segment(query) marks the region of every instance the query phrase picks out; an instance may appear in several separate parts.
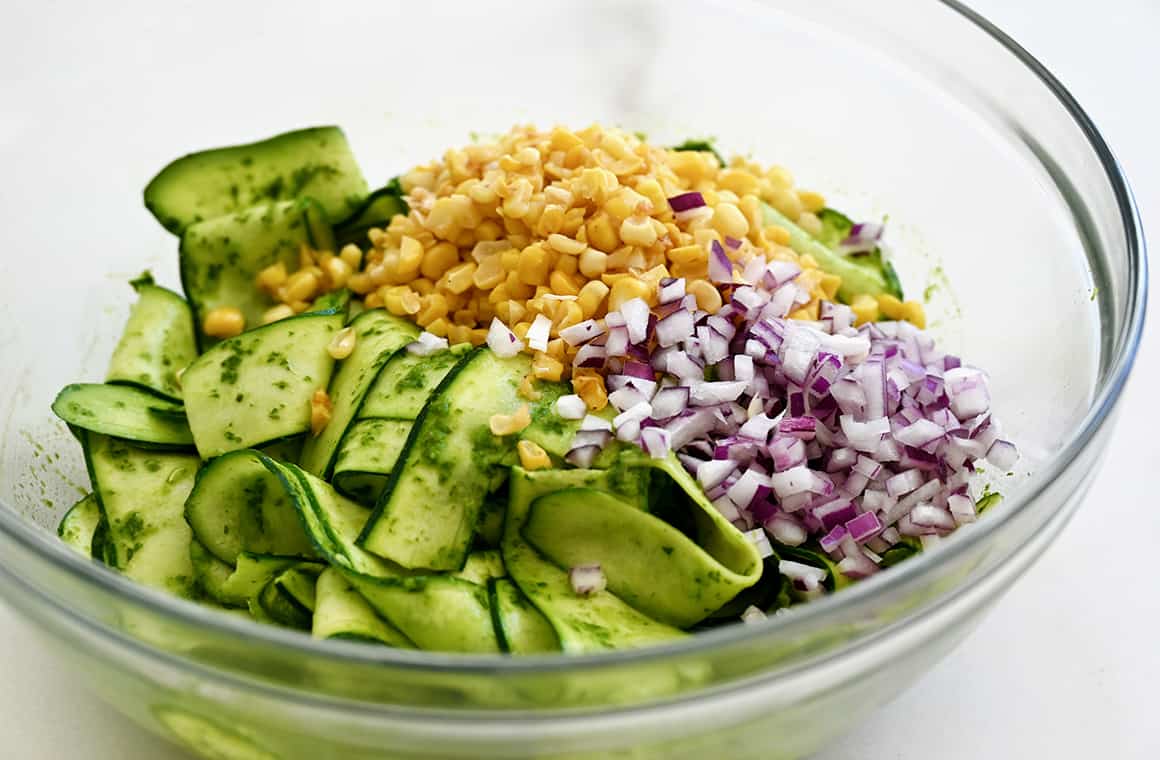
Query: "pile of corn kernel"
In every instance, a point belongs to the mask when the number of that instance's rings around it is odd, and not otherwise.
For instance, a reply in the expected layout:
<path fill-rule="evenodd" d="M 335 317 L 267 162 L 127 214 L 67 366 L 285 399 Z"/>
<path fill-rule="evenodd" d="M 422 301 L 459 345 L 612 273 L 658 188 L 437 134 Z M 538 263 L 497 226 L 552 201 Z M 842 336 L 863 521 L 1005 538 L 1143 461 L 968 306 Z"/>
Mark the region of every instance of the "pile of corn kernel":
<path fill-rule="evenodd" d="M 411 169 L 401 179 L 411 212 L 393 218 L 386 230 L 371 229 L 366 250 L 350 245 L 337 253 L 304 251 L 300 268 L 292 274 L 279 266 L 262 272 L 257 282 L 278 302 L 264 317 L 269 322 L 303 310 L 311 297 L 347 286 L 370 308 L 382 307 L 454 342 L 483 343 L 492 317 L 498 317 L 522 339 L 537 315 L 545 315 L 553 323 L 546 351 L 533 352 L 534 378 L 548 380 L 568 378 L 575 349 L 558 337 L 559 330 L 616 309 L 636 296 L 655 305 L 659 280 L 682 276 L 701 309 L 714 313 L 723 304 L 720 290 L 708 280 L 708 253 L 713 240 L 723 244 L 728 255 L 742 266 L 754 257 L 795 261 L 805 270 L 798 281 L 813 297 L 790 317 L 816 320 L 820 299 L 833 300 L 841 280 L 820 270 L 812 258 L 794 253 L 785 228 L 763 225 L 761 203 L 765 201 L 810 233 L 819 232 L 823 196 L 796 188 L 789 171 L 734 158 L 726 168 L 710 152 L 680 151 L 652 145 L 625 131 L 594 125 L 579 131 L 517 127 L 496 140 L 447 151 L 442 160 Z M 852 304 L 860 321 L 878 319 L 880 310 L 890 317 L 922 321 L 921 304 L 888 298 Z M 675 214 L 667 199 L 688 191 L 700 191 L 707 206 Z M 578 376 L 573 384 L 591 385 Z"/>

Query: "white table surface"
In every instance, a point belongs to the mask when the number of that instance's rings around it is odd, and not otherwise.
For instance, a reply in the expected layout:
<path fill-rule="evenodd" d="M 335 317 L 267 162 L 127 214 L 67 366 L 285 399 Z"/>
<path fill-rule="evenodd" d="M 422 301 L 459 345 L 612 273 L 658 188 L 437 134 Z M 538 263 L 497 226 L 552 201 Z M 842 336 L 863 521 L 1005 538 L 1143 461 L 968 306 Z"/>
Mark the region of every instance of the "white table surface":
<path fill-rule="evenodd" d="M 1154 725 L 1160 679 L 1160 595 L 1156 589 L 1155 543 L 1160 535 L 1160 508 L 1152 486 L 1160 460 L 1155 431 L 1160 422 L 1150 382 L 1160 371 L 1160 343 L 1152 330 L 1144 346 L 1105 465 L 1083 508 L 1056 544 L 998 606 L 970 639 L 900 699 L 882 709 L 866 726 L 822 755 L 823 760 L 948 760 L 1026 758 L 1064 760 L 1160 758 L 1160 733 Z M 1160 231 L 1160 113 L 1154 89 L 1160 64 L 1154 37 L 1160 26 L 1160 5 L 1153 0 L 1115 0 L 1099 4 L 1025 0 L 975 0 L 973 5 L 1024 44 L 1063 80 L 1095 119 L 1128 171 L 1147 225 Z M 0 756 L 28 760 L 81 756 L 91 760 L 178 760 L 187 756 L 144 733 L 81 690 L 6 607 L 0 609 Z M 1120 537 L 1129 531 L 1142 545 L 1131 552 Z"/>

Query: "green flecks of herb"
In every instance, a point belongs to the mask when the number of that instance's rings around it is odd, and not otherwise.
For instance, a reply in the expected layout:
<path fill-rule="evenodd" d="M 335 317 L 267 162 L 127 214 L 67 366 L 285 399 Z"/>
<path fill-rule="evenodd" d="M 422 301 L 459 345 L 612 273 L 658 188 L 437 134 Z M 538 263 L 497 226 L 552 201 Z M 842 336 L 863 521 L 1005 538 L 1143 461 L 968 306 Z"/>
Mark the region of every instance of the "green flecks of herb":
<path fill-rule="evenodd" d="M 1002 495 L 991 490 L 989 485 L 986 485 L 982 494 L 976 503 L 976 513 L 981 514 L 997 504 L 1002 500 Z"/>
<path fill-rule="evenodd" d="M 282 194 L 285 187 L 285 181 L 283 177 L 279 176 L 273 179 L 259 190 L 259 197 L 263 197 L 272 200 L 276 200 L 282 197 Z"/>
<path fill-rule="evenodd" d="M 1097 299 L 1099 292 L 1099 286 L 1093 286 L 1090 295 L 1090 299 L 1093 303 Z"/>
<path fill-rule="evenodd" d="M 700 139 L 689 139 L 671 149 L 676 151 L 707 152 L 712 154 L 722 166 L 727 166 L 726 162 L 724 158 L 717 150 L 714 145 L 715 138 L 704 138 Z"/>
<path fill-rule="evenodd" d="M 242 439 L 241 437 L 231 430 L 227 430 L 223 432 L 223 437 L 228 441 L 232 443 L 241 443 Z"/>
<path fill-rule="evenodd" d="M 240 353 L 233 353 L 222 361 L 221 365 L 220 382 L 226 385 L 232 385 L 237 383 L 238 379 L 238 370 L 242 361 L 242 357 Z"/>

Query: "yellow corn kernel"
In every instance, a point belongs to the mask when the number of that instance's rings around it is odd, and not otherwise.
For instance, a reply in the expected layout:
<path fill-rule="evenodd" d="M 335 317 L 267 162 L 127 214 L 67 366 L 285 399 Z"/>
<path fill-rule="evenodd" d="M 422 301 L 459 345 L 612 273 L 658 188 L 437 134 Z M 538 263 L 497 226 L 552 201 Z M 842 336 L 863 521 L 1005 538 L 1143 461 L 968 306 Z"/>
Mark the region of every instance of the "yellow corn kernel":
<path fill-rule="evenodd" d="M 472 345 L 478 346 L 485 343 L 488 335 L 488 330 L 484 328 L 476 328 L 470 330 L 469 341 Z"/>
<path fill-rule="evenodd" d="M 404 236 L 401 241 L 395 277 L 404 282 L 415 278 L 418 274 L 424 259 L 424 250 L 422 244 L 414 238 L 409 236 Z"/>
<path fill-rule="evenodd" d="M 374 247 L 379 248 L 383 246 L 386 242 L 386 232 L 380 228 L 374 227 L 367 231 L 367 239 Z"/>
<path fill-rule="evenodd" d="M 582 322 L 585 318 L 582 308 L 577 301 L 561 302 L 554 317 L 554 327 L 558 331 Z"/>
<path fill-rule="evenodd" d="M 856 296 L 849 305 L 855 314 L 857 325 L 877 321 L 879 317 L 879 309 L 877 299 L 873 296 L 864 293 Z"/>
<path fill-rule="evenodd" d="M 343 259 L 339 257 L 330 257 L 324 261 L 322 265 L 325 281 L 325 285 L 328 290 L 336 290 L 346 286 L 352 273 L 351 266 Z"/>
<path fill-rule="evenodd" d="M 429 324 L 437 319 L 444 317 L 449 313 L 448 303 L 446 298 L 441 294 L 437 292 L 428 295 L 420 297 L 420 309 L 415 316 L 415 320 L 419 325 L 424 326 Z"/>
<path fill-rule="evenodd" d="M 584 168 L 573 182 L 571 190 L 575 196 L 593 201 L 599 204 L 603 204 L 619 185 L 619 181 L 615 174 L 605 168 Z"/>
<path fill-rule="evenodd" d="M 292 301 L 288 304 L 294 312 L 295 314 L 299 314 L 303 313 L 310 308 L 311 302 L 302 300 L 304 301 Z"/>
<path fill-rule="evenodd" d="M 489 427 L 494 436 L 506 436 L 521 432 L 531 424 L 530 410 L 527 404 L 523 404 L 513 415 L 493 414 L 489 420 Z"/>
<path fill-rule="evenodd" d="M 353 244 L 347 244 L 340 252 L 339 257 L 350 267 L 352 271 L 357 271 L 361 266 L 363 258 L 363 253 L 357 245 Z"/>
<path fill-rule="evenodd" d="M 605 299 L 610 291 L 609 287 L 599 280 L 592 280 L 584 285 L 579 292 L 577 302 L 581 309 L 585 319 L 593 318 L 598 314 Z"/>
<path fill-rule="evenodd" d="M 350 356 L 356 346 L 357 336 L 352 327 L 346 327 L 336 333 L 328 345 L 327 350 L 328 354 L 335 360 L 343 360 Z"/>
<path fill-rule="evenodd" d="M 318 291 L 320 277 L 311 270 L 300 270 L 290 276 L 281 292 L 285 301 L 307 301 L 315 297 Z"/>
<path fill-rule="evenodd" d="M 605 253 L 610 253 L 620 247 L 620 240 L 609 216 L 603 212 L 599 212 L 589 219 L 585 225 L 589 245 Z"/>
<path fill-rule="evenodd" d="M 784 227 L 777 225 L 772 225 L 764 228 L 764 233 L 768 241 L 776 245 L 787 246 L 791 243 L 791 233 Z"/>
<path fill-rule="evenodd" d="M 557 234 L 564 225 L 566 217 L 566 210 L 563 206 L 556 204 L 547 204 L 538 218 L 535 227 L 537 234 L 543 237 L 549 237 L 554 234 Z"/>
<path fill-rule="evenodd" d="M 320 388 L 315 391 L 311 400 L 311 431 L 313 436 L 317 437 L 325 428 L 330 421 L 332 414 L 332 403 L 325 389 Z"/>
<path fill-rule="evenodd" d="M 548 236 L 547 241 L 548 246 L 559 253 L 574 256 L 578 255 L 584 252 L 587 247 L 585 244 L 561 234 L 556 233 Z"/>
<path fill-rule="evenodd" d="M 522 341 L 526 336 L 527 331 L 530 329 L 531 323 L 527 321 L 522 321 L 510 326 L 510 328 L 515 335 Z"/>
<path fill-rule="evenodd" d="M 423 276 L 431 280 L 438 280 L 444 273 L 458 262 L 459 258 L 458 250 L 455 245 L 447 242 L 440 242 L 424 253 L 420 251 L 422 262 L 418 269 Z"/>
<path fill-rule="evenodd" d="M 494 305 L 511 298 L 506 281 L 501 283 L 492 289 L 487 295 L 488 302 Z"/>
<path fill-rule="evenodd" d="M 522 302 L 510 300 L 505 300 L 496 305 L 495 310 L 496 315 L 506 324 L 515 324 L 520 322 L 527 314 L 527 310 Z"/>
<path fill-rule="evenodd" d="M 590 411 L 599 412 L 607 406 L 608 399 L 603 377 L 591 370 L 577 370 L 574 374 L 572 380 L 573 389 L 586 403 Z"/>
<path fill-rule="evenodd" d="M 926 329 L 926 317 L 924 308 L 921 302 L 910 300 L 903 303 L 903 319 L 913 324 L 920 329 Z"/>
<path fill-rule="evenodd" d="M 554 271 L 549 278 L 549 285 L 551 292 L 557 295 L 578 295 L 580 288 L 575 278 L 561 271 Z"/>
<path fill-rule="evenodd" d="M 808 233 L 815 236 L 821 233 L 823 226 L 821 221 L 818 216 L 811 212 L 805 211 L 797 218 L 797 224 Z"/>
<path fill-rule="evenodd" d="M 609 298 L 609 310 L 618 310 L 626 301 L 636 298 L 648 299 L 649 291 L 648 286 L 638 278 L 631 276 L 627 276 L 617 280 L 612 286 Z"/>
<path fill-rule="evenodd" d="M 686 245 L 669 250 L 667 255 L 670 261 L 674 263 L 687 265 L 707 261 L 707 251 L 705 247 L 701 245 Z"/>
<path fill-rule="evenodd" d="M 480 241 L 496 241 L 503 235 L 503 229 L 499 223 L 492 219 L 486 219 L 475 228 L 474 233 L 476 239 Z"/>
<path fill-rule="evenodd" d="M 816 214 L 825 208 L 825 198 L 820 194 L 813 191 L 798 191 L 797 195 L 801 204 L 805 211 Z"/>
<path fill-rule="evenodd" d="M 536 379 L 554 382 L 559 381 L 563 374 L 564 366 L 562 362 L 544 352 L 539 352 L 534 356 L 532 364 L 533 372 Z"/>
<path fill-rule="evenodd" d="M 506 187 L 507 195 L 504 200 L 502 207 L 504 216 L 511 219 L 520 219 L 527 215 L 530 209 L 530 202 L 533 192 L 533 187 L 530 181 L 524 177 L 518 177 Z"/>
<path fill-rule="evenodd" d="M 554 338 L 548 342 L 548 346 L 546 352 L 548 356 L 563 361 L 567 353 L 569 346 L 562 338 Z"/>
<path fill-rule="evenodd" d="M 608 254 L 595 248 L 588 248 L 578 257 L 578 267 L 581 274 L 590 279 L 595 279 L 601 276 L 607 269 Z"/>
<path fill-rule="evenodd" d="M 366 294 L 363 301 L 365 308 L 370 309 L 380 308 L 384 306 L 384 300 L 382 294 L 376 290 Z"/>
<path fill-rule="evenodd" d="M 803 209 L 797 194 L 791 190 L 784 188 L 774 188 L 769 199 L 771 204 L 781 213 L 792 221 L 796 221 L 801 214 Z"/>
<path fill-rule="evenodd" d="M 722 307 L 722 300 L 720 292 L 712 283 L 702 279 L 689 282 L 686 287 L 686 291 L 695 297 L 698 308 L 710 313 L 715 313 Z"/>
<path fill-rule="evenodd" d="M 721 202 L 714 209 L 711 224 L 721 235 L 740 239 L 745 237 L 749 231 L 749 223 L 745 216 L 737 206 L 732 203 Z"/>
<path fill-rule="evenodd" d="M 585 208 L 573 208 L 566 213 L 564 222 L 559 232 L 566 235 L 575 237 L 580 240 L 582 230 L 584 235 L 583 241 L 587 243 L 587 231 L 584 226 L 585 222 Z"/>
<path fill-rule="evenodd" d="M 285 304 L 279 304 L 265 311 L 262 317 L 262 324 L 269 324 L 295 315 L 293 308 Z"/>
<path fill-rule="evenodd" d="M 473 278 L 477 265 L 473 262 L 463 262 L 448 270 L 440 281 L 440 287 L 457 294 L 465 292 L 472 286 Z"/>
<path fill-rule="evenodd" d="M 357 272 L 348 277 L 347 285 L 353 292 L 359 295 L 364 295 L 373 290 L 375 286 L 368 275 L 362 272 Z"/>
<path fill-rule="evenodd" d="M 536 286 L 547 282 L 550 267 L 548 254 L 542 245 L 534 244 L 523 249 L 520 253 L 517 269 L 520 282 L 526 285 Z"/>
<path fill-rule="evenodd" d="M 492 254 L 480 260 L 475 271 L 472 276 L 472 281 L 475 287 L 481 290 L 490 290 L 503 282 L 507 274 L 504 270 L 502 256 L 498 254 Z"/>
<path fill-rule="evenodd" d="M 619 230 L 620 239 L 626 244 L 633 246 L 648 247 L 655 243 L 658 238 L 657 230 L 653 225 L 650 217 L 636 215 L 626 218 L 621 224 Z"/>
<path fill-rule="evenodd" d="M 218 338 L 229 338 L 240 334 L 245 328 L 245 319 L 240 309 L 235 307 L 224 306 L 214 308 L 207 313 L 203 321 L 203 330 L 207 335 Z"/>
<path fill-rule="evenodd" d="M 788 316 L 790 319 L 806 321 L 816 321 L 819 317 L 819 313 L 820 301 L 815 300 L 800 308 L 791 312 Z"/>
<path fill-rule="evenodd" d="M 820 278 L 819 286 L 826 300 L 834 301 L 841 284 L 841 277 L 837 275 L 827 273 L 823 273 Z"/>
<path fill-rule="evenodd" d="M 553 271 L 569 275 L 575 275 L 579 268 L 579 258 L 575 256 L 562 255 L 557 260 Z"/>
<path fill-rule="evenodd" d="M 720 172 L 717 177 L 717 182 L 720 189 L 731 191 L 739 197 L 749 194 L 757 193 L 759 188 L 759 179 L 744 169 L 732 168 Z"/>
<path fill-rule="evenodd" d="M 905 314 L 902 302 L 897 298 L 892 295 L 886 294 L 882 294 L 877 296 L 878 307 L 883 315 L 889 319 L 894 320 L 903 319 Z"/>
<path fill-rule="evenodd" d="M 420 295 L 408 286 L 401 285 L 397 286 L 386 286 L 377 291 L 388 311 L 397 316 L 405 316 L 417 314 L 422 306 Z"/>
<path fill-rule="evenodd" d="M 421 296 L 427 295 L 435 291 L 435 284 L 432 280 L 421 277 L 410 282 L 409 285 L 413 290 Z"/>
<path fill-rule="evenodd" d="M 471 328 L 465 324 L 458 323 L 449 325 L 447 337 L 450 344 L 454 344 L 470 342 L 471 336 Z"/>
<path fill-rule="evenodd" d="M 654 213 L 659 215 L 661 212 L 669 209 L 667 198 L 657 179 L 647 177 L 637 182 L 634 188 L 636 192 L 645 198 L 651 205 Z"/>
<path fill-rule="evenodd" d="M 445 318 L 439 318 L 425 326 L 426 331 L 439 337 L 447 337 L 452 324 Z"/>
<path fill-rule="evenodd" d="M 517 395 L 523 398 L 533 401 L 537 401 L 541 399 L 544 394 L 535 387 L 535 378 L 532 374 L 528 374 L 523 377 L 517 390 Z"/>
<path fill-rule="evenodd" d="M 285 265 L 281 262 L 276 263 L 261 270 L 257 276 L 256 281 L 258 287 L 270 293 L 274 293 L 287 282 L 288 276 Z"/>

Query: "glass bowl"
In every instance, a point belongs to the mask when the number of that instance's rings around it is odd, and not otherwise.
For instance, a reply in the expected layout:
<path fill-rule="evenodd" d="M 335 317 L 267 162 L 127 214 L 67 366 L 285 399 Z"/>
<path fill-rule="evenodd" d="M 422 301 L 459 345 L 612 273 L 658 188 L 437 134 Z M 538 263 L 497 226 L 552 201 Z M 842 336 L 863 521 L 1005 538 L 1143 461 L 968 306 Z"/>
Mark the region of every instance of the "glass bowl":
<path fill-rule="evenodd" d="M 98 694 L 141 723 L 211 758 L 789 758 L 807 755 L 890 699 L 954 646 L 1056 536 L 1091 484 L 1139 338 L 1145 304 L 1145 259 L 1139 222 L 1121 171 L 1096 129 L 1059 83 L 1013 41 L 956 3 L 798 3 L 791 10 L 753 2 L 573 2 L 292 5 L 233 4 L 227 15 L 148 4 L 74 9 L 67 21 L 28 13 L 9 28 L 22 69 L 0 123 L 6 276 L 0 279 L 0 503 L 0 591 Z M 131 299 L 125 281 L 147 266 L 175 285 L 176 243 L 142 209 L 139 192 L 154 171 L 177 154 L 317 123 L 343 124 L 373 184 L 470 137 L 526 121 L 578 125 L 599 121 L 645 132 L 658 143 L 712 135 L 724 149 L 787 165 L 856 218 L 890 214 L 890 233 L 907 291 L 928 295 L 935 331 L 946 347 L 991 371 L 997 410 L 1024 454 L 1014 473 L 988 473 L 1008 496 L 1000 506 L 932 551 L 837 595 L 756 624 L 734 626 L 654 649 L 570 658 L 489 659 L 327 643 L 220 614 L 133 585 L 57 544 L 51 528 L 85 482 L 80 452 L 47 409 L 56 390 L 68 381 L 99 379 Z"/>

